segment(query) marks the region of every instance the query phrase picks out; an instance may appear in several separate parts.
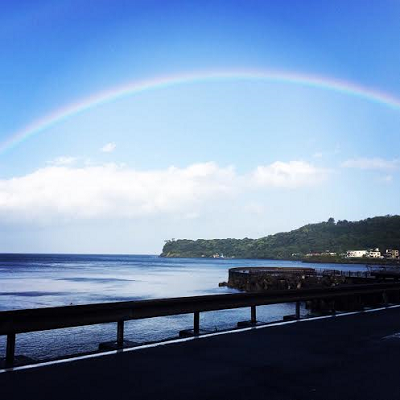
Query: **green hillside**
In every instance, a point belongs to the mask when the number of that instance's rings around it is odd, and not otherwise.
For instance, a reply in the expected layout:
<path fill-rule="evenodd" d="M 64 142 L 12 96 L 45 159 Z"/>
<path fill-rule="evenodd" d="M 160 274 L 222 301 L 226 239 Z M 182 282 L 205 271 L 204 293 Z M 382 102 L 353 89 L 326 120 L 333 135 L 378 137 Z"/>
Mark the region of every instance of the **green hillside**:
<path fill-rule="evenodd" d="M 226 257 L 274 259 L 287 259 L 292 258 L 292 254 L 297 254 L 297 259 L 310 252 L 323 252 L 329 250 L 330 252 L 343 253 L 350 249 L 366 249 L 379 247 L 383 251 L 388 248 L 400 248 L 400 215 L 369 218 L 364 220 L 351 222 L 346 220 L 335 222 L 332 217 L 326 222 L 306 225 L 298 229 L 289 232 L 279 233 L 256 239 L 215 239 L 207 240 L 203 239 L 193 240 L 180 239 L 166 241 L 161 256 L 168 257 L 210 257 L 214 254 L 222 254 Z"/>

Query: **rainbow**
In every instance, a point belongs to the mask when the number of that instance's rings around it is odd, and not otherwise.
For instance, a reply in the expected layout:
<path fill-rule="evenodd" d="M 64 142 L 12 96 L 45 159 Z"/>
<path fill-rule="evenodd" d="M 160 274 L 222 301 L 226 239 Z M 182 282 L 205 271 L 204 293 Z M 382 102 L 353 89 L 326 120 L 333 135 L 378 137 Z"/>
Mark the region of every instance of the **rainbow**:
<path fill-rule="evenodd" d="M 21 129 L 9 135 L 7 139 L 0 143 L 0 154 L 16 146 L 28 138 L 49 128 L 73 116 L 118 99 L 150 90 L 156 90 L 178 85 L 215 81 L 243 80 L 248 81 L 259 81 L 292 84 L 332 91 L 353 96 L 398 110 L 400 110 L 400 99 L 387 93 L 346 81 L 322 76 L 311 75 L 288 72 L 251 70 L 233 70 L 227 71 L 197 72 L 159 77 L 145 80 L 129 82 L 125 84 L 102 91 L 67 105 L 33 121 Z"/>

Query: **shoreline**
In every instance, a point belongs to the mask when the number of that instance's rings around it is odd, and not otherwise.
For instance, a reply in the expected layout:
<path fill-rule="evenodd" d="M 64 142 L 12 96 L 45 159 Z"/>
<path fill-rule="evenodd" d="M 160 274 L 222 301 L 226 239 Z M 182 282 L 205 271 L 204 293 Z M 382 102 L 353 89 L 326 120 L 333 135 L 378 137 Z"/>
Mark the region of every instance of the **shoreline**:
<path fill-rule="evenodd" d="M 203 257 L 191 256 L 177 255 L 171 256 L 159 255 L 159 257 L 164 258 L 168 258 L 172 259 L 177 258 L 196 259 L 203 260 L 219 260 L 223 261 L 227 260 L 255 260 L 278 261 L 288 261 L 315 264 L 342 264 L 355 265 L 378 266 L 389 266 L 400 267 L 400 260 L 372 259 L 343 259 L 331 258 L 333 259 L 321 258 L 308 259 L 300 258 L 245 258 L 227 257 L 221 258 Z"/>
<path fill-rule="evenodd" d="M 341 260 L 335 259 L 331 260 L 327 259 L 316 259 L 312 260 L 308 259 L 302 259 L 301 262 L 303 263 L 328 264 L 326 263 L 333 264 L 344 264 L 355 265 L 378 266 L 389 266 L 400 267 L 400 260 L 370 259 L 358 259 L 354 260 L 350 259 L 339 259 Z"/>

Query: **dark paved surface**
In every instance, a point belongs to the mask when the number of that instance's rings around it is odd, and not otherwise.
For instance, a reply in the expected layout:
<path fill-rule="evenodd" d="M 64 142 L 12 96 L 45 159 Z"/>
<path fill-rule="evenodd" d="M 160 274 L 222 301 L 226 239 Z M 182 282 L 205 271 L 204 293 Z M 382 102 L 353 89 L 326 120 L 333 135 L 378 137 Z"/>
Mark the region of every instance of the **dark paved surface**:
<path fill-rule="evenodd" d="M 400 399 L 400 338 L 384 338 L 400 331 L 400 309 L 389 309 L 382 311 L 299 323 L 220 336 L 116 355 L 21 371 L 0 374 L 0 399 L 36 399 L 153 399 L 157 400 L 172 399 L 265 399 L 276 400 L 321 399 L 328 400 L 359 399 L 383 400 Z"/>

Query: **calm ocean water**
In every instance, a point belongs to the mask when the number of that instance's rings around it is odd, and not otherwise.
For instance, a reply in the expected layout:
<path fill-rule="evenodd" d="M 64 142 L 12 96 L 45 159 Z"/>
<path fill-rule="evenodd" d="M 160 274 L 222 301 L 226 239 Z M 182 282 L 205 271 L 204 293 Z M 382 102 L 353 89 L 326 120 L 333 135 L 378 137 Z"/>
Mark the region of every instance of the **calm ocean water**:
<path fill-rule="evenodd" d="M 218 283 L 228 279 L 228 268 L 240 266 L 303 266 L 348 270 L 364 270 L 365 266 L 355 266 L 332 264 L 306 264 L 298 262 L 261 260 L 217 259 L 169 259 L 146 255 L 48 255 L 26 254 L 0 254 L 0 310 L 22 309 L 77 304 L 95 303 L 225 293 L 235 292 L 234 290 L 218 287 Z M 97 349 L 99 343 L 116 339 L 116 324 L 105 324 L 100 325 L 17 335 L 17 353 L 39 359 L 53 358 L 59 356 Z M 177 337 L 179 330 L 192 328 L 192 315 L 184 315 L 126 322 L 125 338 L 137 342 L 145 342 Z M 237 321 L 249 319 L 249 309 L 240 309 L 205 313 L 201 314 L 201 328 L 213 331 L 231 328 L 236 326 Z M 257 316 L 259 320 L 266 322 L 282 319 L 282 315 L 291 314 L 295 311 L 290 303 L 257 308 Z M 5 347 L 5 337 L 0 337 L 0 357 L 4 357 Z"/>

